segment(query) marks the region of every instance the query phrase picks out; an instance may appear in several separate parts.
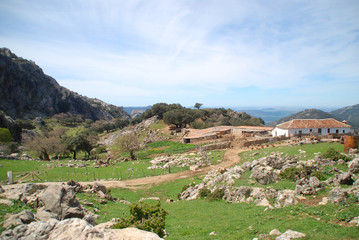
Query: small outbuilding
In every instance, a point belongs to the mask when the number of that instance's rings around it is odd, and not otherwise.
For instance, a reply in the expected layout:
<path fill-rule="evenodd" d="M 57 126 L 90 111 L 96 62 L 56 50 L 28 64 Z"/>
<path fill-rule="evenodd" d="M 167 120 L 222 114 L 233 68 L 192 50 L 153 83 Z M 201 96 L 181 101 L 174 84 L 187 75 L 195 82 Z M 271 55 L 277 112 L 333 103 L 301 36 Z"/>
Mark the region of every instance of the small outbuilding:
<path fill-rule="evenodd" d="M 289 137 L 291 136 L 312 135 L 317 136 L 322 135 L 339 134 L 343 134 L 353 133 L 352 127 L 344 122 L 341 122 L 332 118 L 326 119 L 296 119 L 286 122 L 277 125 L 272 131 L 272 137 L 283 136 Z"/>

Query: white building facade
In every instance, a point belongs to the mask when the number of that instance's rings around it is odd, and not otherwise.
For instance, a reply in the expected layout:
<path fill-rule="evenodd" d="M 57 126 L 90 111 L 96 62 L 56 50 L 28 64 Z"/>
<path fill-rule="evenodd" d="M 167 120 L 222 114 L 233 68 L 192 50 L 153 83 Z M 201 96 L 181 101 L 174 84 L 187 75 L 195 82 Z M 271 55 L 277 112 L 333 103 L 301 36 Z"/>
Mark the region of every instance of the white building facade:
<path fill-rule="evenodd" d="M 281 136 L 285 136 L 287 137 L 297 135 L 319 135 L 340 134 L 344 134 L 353 133 L 351 126 L 343 122 L 338 121 L 334 119 L 330 118 L 331 119 L 296 119 L 277 125 L 272 131 L 272 137 Z"/>

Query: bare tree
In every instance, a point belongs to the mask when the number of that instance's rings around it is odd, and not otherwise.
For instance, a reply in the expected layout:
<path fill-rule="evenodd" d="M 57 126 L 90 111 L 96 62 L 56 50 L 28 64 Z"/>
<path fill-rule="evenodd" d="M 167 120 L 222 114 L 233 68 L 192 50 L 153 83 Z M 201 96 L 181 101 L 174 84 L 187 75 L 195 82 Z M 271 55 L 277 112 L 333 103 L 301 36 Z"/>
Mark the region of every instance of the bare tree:
<path fill-rule="evenodd" d="M 136 159 L 135 152 L 137 150 L 140 148 L 140 143 L 137 137 L 132 133 L 128 133 L 130 134 L 125 134 L 121 136 L 116 140 L 115 144 L 119 147 L 121 152 L 129 152 L 130 154 L 131 159 L 134 160 Z"/>
<path fill-rule="evenodd" d="M 61 137 L 64 133 L 67 130 L 60 128 L 57 129 L 52 131 L 45 132 L 41 135 L 36 136 L 32 139 L 27 141 L 25 144 L 29 150 L 35 151 L 40 157 L 41 159 L 46 160 L 50 160 L 50 156 L 51 154 L 55 154 L 57 156 L 62 153 L 66 152 L 66 150 L 65 146 L 61 143 Z"/>

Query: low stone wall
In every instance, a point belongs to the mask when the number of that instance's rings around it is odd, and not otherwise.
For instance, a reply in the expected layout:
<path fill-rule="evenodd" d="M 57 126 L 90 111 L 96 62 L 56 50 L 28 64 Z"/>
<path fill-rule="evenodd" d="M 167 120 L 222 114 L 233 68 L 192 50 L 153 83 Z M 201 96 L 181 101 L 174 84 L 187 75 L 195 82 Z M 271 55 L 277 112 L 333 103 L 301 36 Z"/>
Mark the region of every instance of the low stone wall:
<path fill-rule="evenodd" d="M 205 151 L 209 151 L 213 150 L 220 149 L 230 148 L 231 144 L 231 142 L 219 142 L 217 143 L 216 143 L 205 145 L 200 148 Z"/>

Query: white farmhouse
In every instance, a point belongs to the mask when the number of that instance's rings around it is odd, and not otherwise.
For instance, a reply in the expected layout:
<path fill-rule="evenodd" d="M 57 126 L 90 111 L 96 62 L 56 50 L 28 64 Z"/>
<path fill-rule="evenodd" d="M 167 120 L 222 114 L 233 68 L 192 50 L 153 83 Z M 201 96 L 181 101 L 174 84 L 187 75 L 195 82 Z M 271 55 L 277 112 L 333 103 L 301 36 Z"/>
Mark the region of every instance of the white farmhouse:
<path fill-rule="evenodd" d="M 296 119 L 277 125 L 272 131 L 272 137 L 281 136 L 285 136 L 287 137 L 297 135 L 317 135 L 340 134 L 345 134 L 354 132 L 351 128 L 352 127 L 344 122 L 338 121 L 332 118 L 326 119 Z"/>

